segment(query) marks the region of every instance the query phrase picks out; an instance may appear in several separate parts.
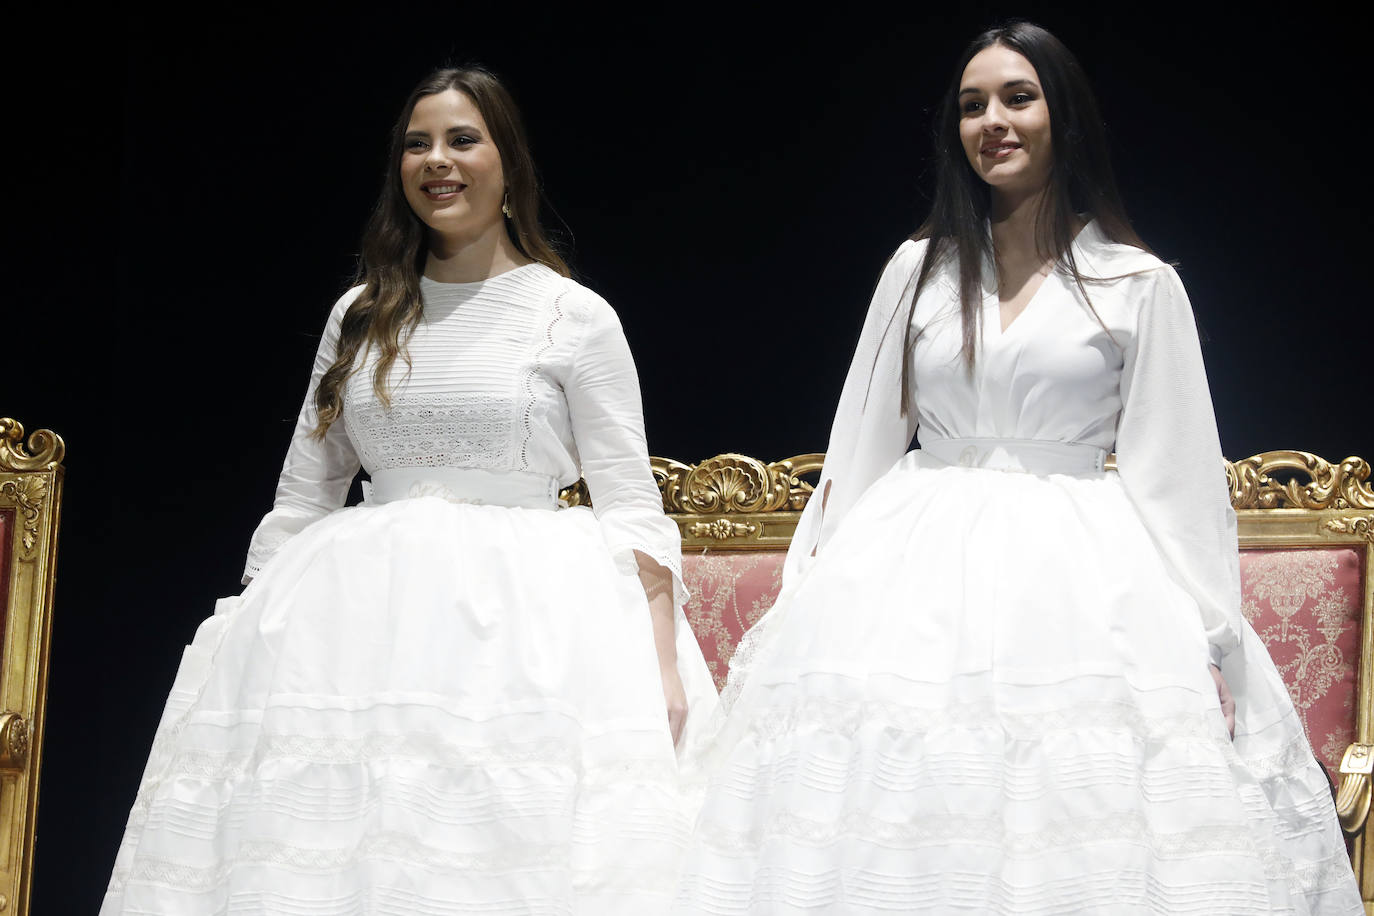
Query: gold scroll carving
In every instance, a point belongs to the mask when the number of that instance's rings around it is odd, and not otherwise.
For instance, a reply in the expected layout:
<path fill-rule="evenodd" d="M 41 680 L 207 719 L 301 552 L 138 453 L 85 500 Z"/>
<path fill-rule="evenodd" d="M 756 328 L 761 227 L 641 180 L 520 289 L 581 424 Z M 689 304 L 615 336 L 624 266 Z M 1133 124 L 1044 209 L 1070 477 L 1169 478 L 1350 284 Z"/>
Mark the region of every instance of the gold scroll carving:
<path fill-rule="evenodd" d="M 1369 483 L 1371 466 L 1362 458 L 1353 455 L 1336 464 L 1309 452 L 1286 450 L 1266 452 L 1234 462 L 1227 462 L 1226 470 L 1233 508 L 1240 509 L 1300 508 L 1316 510 L 1335 509 L 1374 509 L 1374 492 Z"/>
<path fill-rule="evenodd" d="M 61 437 L 49 430 L 39 429 L 30 436 L 26 445 L 24 439 L 24 428 L 19 422 L 10 418 L 0 417 L 0 471 L 31 471 L 52 469 L 60 464 L 65 455 L 65 445 Z"/>
<path fill-rule="evenodd" d="M 1324 528 L 1329 531 L 1357 536 L 1374 544 L 1374 515 L 1366 516 L 1351 515 L 1329 519 L 1324 522 Z"/>
<path fill-rule="evenodd" d="M 26 438 L 23 425 L 13 419 L 0 417 L 0 508 L 11 521 L 0 547 L 6 554 L 0 563 L 8 577 L 6 594 L 0 594 L 0 629 L 4 645 L 0 649 L 0 910 L 4 915 L 29 913 L 35 822 L 43 737 L 56 549 L 62 499 L 64 444 L 62 438 L 49 430 L 38 430 Z"/>

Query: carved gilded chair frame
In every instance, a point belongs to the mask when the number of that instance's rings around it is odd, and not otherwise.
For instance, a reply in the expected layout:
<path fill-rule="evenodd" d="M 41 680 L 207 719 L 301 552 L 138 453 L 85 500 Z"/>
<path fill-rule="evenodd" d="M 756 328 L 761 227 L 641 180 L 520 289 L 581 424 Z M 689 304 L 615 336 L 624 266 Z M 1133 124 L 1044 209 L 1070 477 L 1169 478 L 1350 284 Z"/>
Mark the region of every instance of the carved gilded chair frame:
<path fill-rule="evenodd" d="M 1374 492 L 1370 486 L 1370 464 L 1355 456 L 1335 464 L 1308 452 L 1274 450 L 1226 465 L 1232 501 L 1237 513 L 1241 549 L 1305 549 L 1346 545 L 1363 552 L 1360 619 L 1361 624 L 1354 741 L 1341 759 L 1337 807 L 1341 825 L 1352 845 L 1351 857 L 1367 913 L 1374 914 L 1374 844 L 1369 844 L 1365 830 L 1371 806 L 1371 777 L 1374 772 Z"/>
<path fill-rule="evenodd" d="M 22 425 L 13 420 L 0 417 L 0 528 L 6 535 L 0 548 L 0 582 L 7 586 L 6 602 L 0 607 L 3 642 L 0 658 L 0 915 L 28 914 L 46 694 L 56 548 L 62 500 L 64 445 L 60 437 L 46 430 L 36 431 L 25 443 Z"/>
<path fill-rule="evenodd" d="M 786 550 L 814 486 L 801 475 L 819 473 L 825 456 L 815 452 L 768 463 L 741 454 L 725 453 L 691 466 L 671 459 L 651 458 L 653 473 L 663 495 L 665 511 L 681 528 L 684 552 L 706 549 L 746 550 L 757 549 Z"/>

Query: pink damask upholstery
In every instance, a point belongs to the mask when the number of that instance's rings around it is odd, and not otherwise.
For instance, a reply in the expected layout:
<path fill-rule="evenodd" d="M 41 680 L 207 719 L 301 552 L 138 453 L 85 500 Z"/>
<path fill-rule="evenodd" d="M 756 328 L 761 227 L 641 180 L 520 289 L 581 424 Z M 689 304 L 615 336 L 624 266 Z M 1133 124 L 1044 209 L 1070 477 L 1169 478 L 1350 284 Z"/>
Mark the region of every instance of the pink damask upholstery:
<path fill-rule="evenodd" d="M 1250 549 L 1241 551 L 1242 610 L 1265 644 L 1286 683 L 1314 749 L 1334 779 L 1339 779 L 1338 770 L 1345 748 L 1355 739 L 1357 684 L 1361 631 L 1363 551 L 1349 546 L 1334 546 L 1323 548 L 1289 549 Z"/>
<path fill-rule="evenodd" d="M 691 597 L 684 610 L 700 644 L 718 689 L 722 687 L 728 673 L 728 664 L 742 634 L 772 606 L 781 588 L 782 566 L 786 553 L 780 550 L 714 551 L 708 549 L 695 551 L 685 550 L 683 558 L 683 577 Z"/>

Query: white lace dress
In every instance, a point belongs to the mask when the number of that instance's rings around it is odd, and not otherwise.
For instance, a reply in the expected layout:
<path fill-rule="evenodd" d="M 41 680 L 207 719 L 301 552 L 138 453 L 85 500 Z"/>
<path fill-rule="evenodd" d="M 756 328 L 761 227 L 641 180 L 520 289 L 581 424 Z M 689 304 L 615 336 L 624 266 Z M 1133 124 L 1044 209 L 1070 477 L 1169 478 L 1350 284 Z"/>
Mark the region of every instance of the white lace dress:
<path fill-rule="evenodd" d="M 1279 675 L 1241 615 L 1236 533 L 1193 315 L 1175 273 L 1152 256 L 1110 242 L 1090 223 L 1074 244 L 1080 271 L 1107 280 L 1087 285 L 1100 325 L 1069 276 L 1054 272 L 1004 332 L 991 267 L 985 264 L 983 332 L 973 373 L 963 365 L 955 269 L 940 268 L 916 307 L 910 416 L 899 412 L 904 320 L 924 242 L 903 244 L 881 277 L 838 409 L 822 480 L 794 538 L 778 603 L 743 640 L 721 703 L 728 711 L 711 752 L 712 773 L 677 902 L 682 913 L 1274 914 L 1363 912 L 1327 788 Z M 1228 739 L 1207 663 L 1219 657 L 1239 705 L 1235 741 Z M 1119 472 L 1103 471 L 1104 455 L 1115 445 Z M 905 452 L 918 425 L 920 450 Z"/>
<path fill-rule="evenodd" d="M 313 391 L 335 352 L 346 295 L 330 316 L 272 510 L 253 537 L 242 596 L 223 600 L 185 651 L 121 845 L 102 913 L 489 914 L 634 913 L 666 909 L 693 814 L 669 736 L 647 602 L 636 574 L 635 550 L 671 569 L 679 606 L 682 595 L 678 531 L 665 516 L 648 464 L 636 374 L 617 317 L 597 295 L 537 264 L 475 284 L 423 283 L 425 316 L 395 368 L 389 409 L 372 394 L 373 353 L 347 383 L 344 418 L 316 443 Z M 679 610 L 679 666 L 690 701 L 687 748 L 716 703 L 708 670 Z M 587 480 L 595 508 L 559 509 L 556 494 L 580 475 Z M 359 464 L 372 476 L 365 504 L 341 509 Z"/>

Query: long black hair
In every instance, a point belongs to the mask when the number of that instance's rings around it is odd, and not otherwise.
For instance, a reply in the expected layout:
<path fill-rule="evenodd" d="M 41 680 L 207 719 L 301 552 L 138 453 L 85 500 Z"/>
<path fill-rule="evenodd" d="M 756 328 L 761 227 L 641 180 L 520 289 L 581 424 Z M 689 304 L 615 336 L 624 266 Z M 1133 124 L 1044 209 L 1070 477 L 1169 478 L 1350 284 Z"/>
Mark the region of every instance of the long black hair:
<path fill-rule="evenodd" d="M 962 331 L 962 356 L 971 371 L 981 330 L 981 271 L 984 260 L 995 256 L 987 226 L 991 204 L 991 190 L 969 164 L 960 136 L 959 89 L 966 66 L 977 53 L 1000 44 L 1024 56 L 1036 71 L 1048 107 L 1053 155 L 1048 186 L 1040 201 L 1035 220 L 1035 241 L 1041 257 L 1072 276 L 1087 300 L 1086 290 L 1071 249 L 1079 214 L 1094 220 L 1108 239 L 1150 251 L 1129 224 L 1111 169 L 1105 130 L 1092 89 L 1076 57 L 1051 32 L 1029 21 L 1014 21 L 981 33 L 963 50 L 937 113 L 934 127 L 935 193 L 928 218 L 910 238 L 928 241 L 906 316 L 903 354 L 909 354 L 916 341 L 911 327 L 917 301 L 935 268 L 951 259 L 957 260 Z M 902 359 L 902 416 L 908 411 L 909 365 Z"/>

